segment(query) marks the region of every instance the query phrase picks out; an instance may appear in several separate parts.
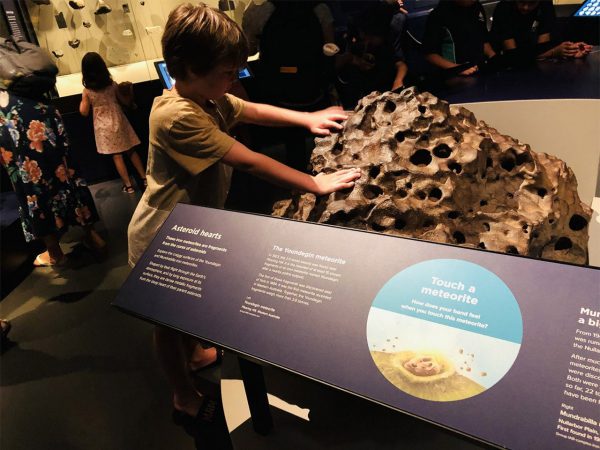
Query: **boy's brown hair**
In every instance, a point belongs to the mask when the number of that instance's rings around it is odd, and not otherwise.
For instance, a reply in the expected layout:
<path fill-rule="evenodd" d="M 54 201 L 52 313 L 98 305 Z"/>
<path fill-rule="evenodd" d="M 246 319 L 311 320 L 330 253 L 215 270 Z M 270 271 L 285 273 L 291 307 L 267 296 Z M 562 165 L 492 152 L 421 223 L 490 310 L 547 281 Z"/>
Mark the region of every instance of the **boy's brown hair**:
<path fill-rule="evenodd" d="M 186 79 L 187 69 L 196 75 L 202 76 L 218 65 L 227 64 L 242 66 L 246 62 L 248 55 L 248 46 L 246 38 L 238 25 L 228 16 L 201 3 L 195 6 L 189 3 L 179 5 L 169 15 L 162 38 L 162 49 L 167 68 L 171 76 L 176 79 Z"/>

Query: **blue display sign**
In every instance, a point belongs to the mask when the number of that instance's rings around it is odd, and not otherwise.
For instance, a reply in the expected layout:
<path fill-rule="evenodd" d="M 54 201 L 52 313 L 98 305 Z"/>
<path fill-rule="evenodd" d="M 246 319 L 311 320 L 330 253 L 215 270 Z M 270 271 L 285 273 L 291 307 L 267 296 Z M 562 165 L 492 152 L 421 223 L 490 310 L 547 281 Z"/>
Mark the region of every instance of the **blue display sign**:
<path fill-rule="evenodd" d="M 234 350 L 495 445 L 516 450 L 567 450 L 600 448 L 600 271 L 596 268 L 569 265 L 316 224 L 186 205 L 177 205 L 121 289 L 114 304 L 125 311 Z"/>

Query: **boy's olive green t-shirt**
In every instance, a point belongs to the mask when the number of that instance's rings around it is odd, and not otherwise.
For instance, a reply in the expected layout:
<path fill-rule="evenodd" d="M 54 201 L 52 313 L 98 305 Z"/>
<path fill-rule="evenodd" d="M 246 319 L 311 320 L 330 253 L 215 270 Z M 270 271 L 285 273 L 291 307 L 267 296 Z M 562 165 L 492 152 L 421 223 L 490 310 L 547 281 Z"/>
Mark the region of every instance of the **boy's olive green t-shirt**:
<path fill-rule="evenodd" d="M 243 110 L 243 101 L 229 94 L 203 108 L 191 100 L 181 97 L 174 91 L 166 91 L 154 100 L 149 120 L 149 144 L 147 170 L 148 185 L 130 221 L 128 232 L 129 254 L 129 263 L 133 266 L 141 256 L 158 230 L 174 207 L 178 202 L 223 208 L 230 185 L 231 169 L 219 161 L 230 150 L 235 141 L 227 132 L 237 122 Z"/>

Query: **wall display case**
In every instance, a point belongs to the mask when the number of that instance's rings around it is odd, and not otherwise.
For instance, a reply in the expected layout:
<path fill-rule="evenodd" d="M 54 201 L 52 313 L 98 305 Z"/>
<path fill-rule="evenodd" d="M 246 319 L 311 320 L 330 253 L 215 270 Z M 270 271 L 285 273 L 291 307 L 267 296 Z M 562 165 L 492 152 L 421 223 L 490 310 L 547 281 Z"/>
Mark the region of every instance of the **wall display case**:
<path fill-rule="evenodd" d="M 27 13 L 39 45 L 47 49 L 54 59 L 59 69 L 57 88 L 60 96 L 79 94 L 82 90 L 81 79 L 81 61 L 85 53 L 92 51 L 99 53 L 105 60 L 115 80 L 137 82 L 146 81 L 158 78 L 153 62 L 162 58 L 160 41 L 169 12 L 185 0 L 25 0 L 22 5 Z M 221 9 L 241 24 L 242 15 L 249 0 L 204 0 L 209 6 Z"/>

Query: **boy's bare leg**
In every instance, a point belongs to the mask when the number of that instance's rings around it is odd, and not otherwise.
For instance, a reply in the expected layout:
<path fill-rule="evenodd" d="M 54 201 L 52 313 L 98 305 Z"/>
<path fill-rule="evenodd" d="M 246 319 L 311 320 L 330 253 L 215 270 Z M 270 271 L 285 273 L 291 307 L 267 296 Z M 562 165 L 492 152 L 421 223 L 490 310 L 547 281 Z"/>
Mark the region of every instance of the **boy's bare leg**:
<path fill-rule="evenodd" d="M 195 389 L 189 375 L 187 364 L 187 353 L 184 344 L 184 335 L 176 331 L 164 327 L 156 326 L 154 334 L 154 340 L 156 353 L 167 379 L 174 391 L 173 400 L 174 409 L 184 412 L 189 415 L 195 417 L 200 409 L 202 402 L 202 397 Z"/>
<path fill-rule="evenodd" d="M 131 186 L 130 178 L 122 154 L 113 154 L 113 160 L 115 164 L 117 170 L 125 186 Z"/>
<path fill-rule="evenodd" d="M 196 339 L 185 336 L 184 338 L 186 347 L 187 347 L 189 356 L 188 360 L 189 364 L 189 369 L 194 370 L 200 369 L 216 361 L 217 357 L 217 351 L 215 347 L 203 348 L 200 342 Z"/>

